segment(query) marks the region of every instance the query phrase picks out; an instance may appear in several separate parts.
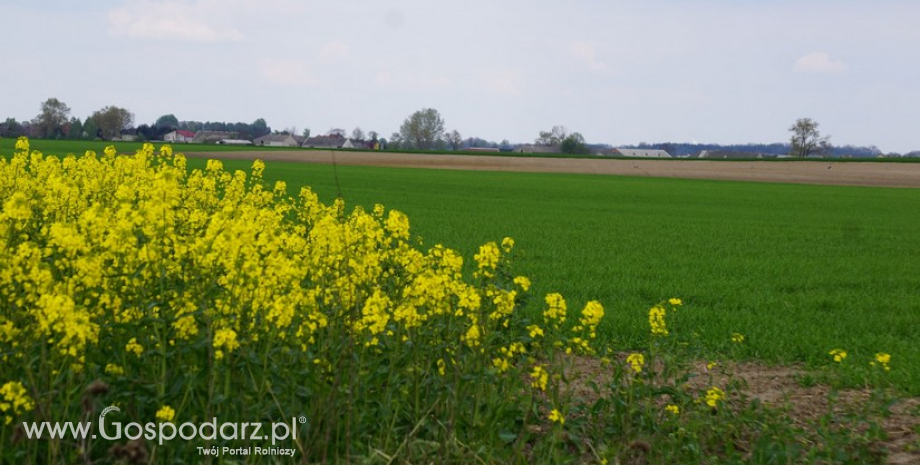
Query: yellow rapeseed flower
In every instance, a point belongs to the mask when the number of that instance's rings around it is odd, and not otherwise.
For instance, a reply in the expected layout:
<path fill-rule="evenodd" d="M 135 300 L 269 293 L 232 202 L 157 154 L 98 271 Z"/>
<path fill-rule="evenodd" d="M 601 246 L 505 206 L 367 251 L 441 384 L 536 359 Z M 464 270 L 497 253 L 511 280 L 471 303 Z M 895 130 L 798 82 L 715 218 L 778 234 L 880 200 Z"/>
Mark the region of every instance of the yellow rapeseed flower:
<path fill-rule="evenodd" d="M 559 423 L 560 425 L 564 425 L 565 421 L 565 419 L 561 412 L 557 409 L 553 409 L 548 415 L 548 419 L 553 422 Z"/>
<path fill-rule="evenodd" d="M 665 407 L 665 409 L 667 412 L 672 414 L 677 415 L 680 413 L 680 408 L 676 405 L 670 404 Z"/>
<path fill-rule="evenodd" d="M 682 300 L 678 298 L 670 298 L 668 302 L 669 302 L 670 305 L 675 306 L 681 306 L 682 304 Z"/>
<path fill-rule="evenodd" d="M 841 362 L 847 357 L 847 352 L 843 350 L 839 349 L 834 349 L 829 352 L 829 355 L 833 356 L 832 357 L 834 362 L 840 363 Z"/>
<path fill-rule="evenodd" d="M 873 366 L 877 363 L 880 364 L 885 371 L 890 371 L 890 367 L 889 364 L 891 359 L 891 355 L 887 353 L 875 353 L 875 361 L 871 362 Z"/>
<path fill-rule="evenodd" d="M 173 408 L 167 405 L 165 405 L 156 412 L 156 419 L 165 422 L 172 422 L 175 417 L 175 412 Z"/>
<path fill-rule="evenodd" d="M 706 392 L 705 401 L 708 406 L 712 408 L 716 408 L 719 402 L 724 400 L 727 397 L 724 391 L 717 387 L 713 387 Z"/>
<path fill-rule="evenodd" d="M 531 379 L 532 379 L 531 386 L 540 389 L 541 391 L 545 391 L 548 383 L 549 376 L 547 372 L 541 365 L 535 366 L 530 375 Z"/>
<path fill-rule="evenodd" d="M 648 316 L 651 334 L 655 336 L 669 336 L 665 320 L 665 309 L 658 305 L 651 307 Z"/>
<path fill-rule="evenodd" d="M 637 373 L 641 373 L 645 361 L 644 359 L 644 355 L 640 353 L 633 353 L 628 356 L 626 360 L 630 364 L 632 369 Z"/>
<path fill-rule="evenodd" d="M 731 339 L 733 343 L 737 343 L 739 344 L 744 342 L 745 338 L 745 336 L 739 333 L 733 333 L 731 337 Z"/>
<path fill-rule="evenodd" d="M 125 349 L 127 352 L 132 353 L 139 357 L 143 354 L 144 348 L 141 344 L 137 343 L 136 338 L 131 338 L 127 344 L 126 343 Z"/>

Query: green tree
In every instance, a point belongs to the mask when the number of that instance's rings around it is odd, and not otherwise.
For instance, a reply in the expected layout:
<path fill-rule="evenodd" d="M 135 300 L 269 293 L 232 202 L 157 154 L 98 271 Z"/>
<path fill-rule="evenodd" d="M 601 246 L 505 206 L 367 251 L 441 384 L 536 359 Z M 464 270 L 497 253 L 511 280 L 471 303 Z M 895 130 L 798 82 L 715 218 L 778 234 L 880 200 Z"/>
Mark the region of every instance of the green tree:
<path fill-rule="evenodd" d="M 271 128 L 267 124 L 266 120 L 262 118 L 258 118 L 251 124 L 252 136 L 253 138 L 257 138 L 271 133 Z"/>
<path fill-rule="evenodd" d="M 107 106 L 102 109 L 93 113 L 92 118 L 101 133 L 102 137 L 110 140 L 119 137 L 122 130 L 128 129 L 133 125 L 134 115 L 128 110 L 114 106 Z"/>
<path fill-rule="evenodd" d="M 83 124 L 79 118 L 72 117 L 70 121 L 70 129 L 68 135 L 68 139 L 82 139 L 84 130 Z"/>
<path fill-rule="evenodd" d="M 99 130 L 97 125 L 95 121 L 92 117 L 87 117 L 83 124 L 83 132 L 86 138 L 90 140 L 94 140 L 99 137 Z"/>
<path fill-rule="evenodd" d="M 62 126 L 67 122 L 71 110 L 67 105 L 56 98 L 50 98 L 41 104 L 40 108 L 40 112 L 33 122 L 38 128 L 40 136 L 44 138 L 52 138 L 62 135 Z"/>
<path fill-rule="evenodd" d="M 171 114 L 167 114 L 162 116 L 157 119 L 154 125 L 165 128 L 169 128 L 171 130 L 176 130 L 179 126 L 179 121 L 175 115 Z"/>
<path fill-rule="evenodd" d="M 399 134 L 401 139 L 406 145 L 419 150 L 430 150 L 437 142 L 441 140 L 444 132 L 444 121 L 436 109 L 426 108 L 415 112 L 406 119 L 400 128 Z"/>
<path fill-rule="evenodd" d="M 810 118 L 800 118 L 788 129 L 792 133 L 791 140 L 791 151 L 790 155 L 795 157 L 806 158 L 812 155 L 819 155 L 825 153 L 830 147 L 829 136 L 822 136 L 818 130 L 819 124 Z"/>
<path fill-rule="evenodd" d="M 582 135 L 577 131 L 566 137 L 561 143 L 560 146 L 562 153 L 571 154 L 589 154 L 590 152 Z"/>

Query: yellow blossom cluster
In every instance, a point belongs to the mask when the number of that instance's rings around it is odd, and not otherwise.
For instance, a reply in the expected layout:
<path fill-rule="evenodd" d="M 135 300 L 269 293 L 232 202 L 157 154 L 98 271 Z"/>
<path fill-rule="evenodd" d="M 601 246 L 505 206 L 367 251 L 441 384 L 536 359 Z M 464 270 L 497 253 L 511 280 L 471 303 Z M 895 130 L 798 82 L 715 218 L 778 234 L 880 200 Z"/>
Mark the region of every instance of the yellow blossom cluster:
<path fill-rule="evenodd" d="M 724 391 L 717 387 L 713 387 L 707 391 L 705 397 L 705 402 L 709 407 L 714 408 L 718 407 L 719 402 L 723 401 L 727 397 Z"/>
<path fill-rule="evenodd" d="M 229 395 L 253 381 L 228 374 L 260 359 L 259 373 L 296 364 L 298 377 L 290 383 L 327 383 L 338 378 L 336 361 L 349 357 L 380 357 L 359 362 L 361 367 L 392 365 L 392 377 L 435 371 L 449 382 L 448 370 L 462 373 L 471 366 L 519 380 L 530 373 L 531 386 L 545 392 L 550 379 L 549 366 L 533 365 L 540 357 L 534 348 L 570 346 L 588 354 L 604 311 L 599 302 L 588 302 L 577 323 L 578 337 L 568 339 L 560 334 L 566 322 L 567 303 L 559 293 L 547 295 L 543 323 L 533 324 L 518 311 L 532 285 L 529 277 L 510 274 L 511 237 L 483 245 L 475 255 L 474 284 L 465 275 L 462 255 L 438 244 L 424 252 L 411 235 L 408 216 L 376 204 L 370 212 L 358 206 L 348 212 L 341 198 L 325 205 L 309 187 L 290 196 L 284 182 L 265 182 L 266 163 L 254 161 L 249 172 L 225 170 L 223 162 L 209 159 L 200 169 L 189 169 L 186 158 L 165 145 L 158 150 L 148 143 L 132 155 L 120 155 L 111 146 L 101 154 L 50 156 L 31 150 L 27 139 L 19 139 L 13 157 L 0 159 L 0 373 L 22 381 L 39 372 L 47 379 L 65 370 L 133 388 L 132 379 L 153 380 L 157 388 L 157 420 L 172 421 L 184 398 L 169 398 L 174 375 L 178 370 L 203 371 L 211 385 L 183 387 L 196 396 L 210 396 L 214 389 Z M 8 418 L 32 410 L 34 403 L 21 383 L 12 381 L 3 386 L 0 406 Z M 31 386 L 38 401 L 57 402 L 53 386 Z M 227 375 L 214 384 L 216 372 Z"/>
<path fill-rule="evenodd" d="M 4 414 L 4 424 L 9 425 L 13 419 L 13 415 L 19 415 L 25 412 L 31 411 L 35 406 L 34 402 L 23 385 L 20 382 L 12 381 L 4 384 L 0 389 L 0 414 Z"/>

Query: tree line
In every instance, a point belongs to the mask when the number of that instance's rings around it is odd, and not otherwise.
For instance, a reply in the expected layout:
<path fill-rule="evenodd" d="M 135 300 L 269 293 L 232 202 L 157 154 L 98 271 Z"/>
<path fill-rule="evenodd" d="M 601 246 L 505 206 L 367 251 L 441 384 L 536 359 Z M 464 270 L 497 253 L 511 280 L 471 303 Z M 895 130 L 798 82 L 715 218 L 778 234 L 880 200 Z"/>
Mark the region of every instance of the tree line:
<path fill-rule="evenodd" d="M 175 130 L 227 132 L 237 139 L 252 140 L 274 132 L 263 117 L 250 123 L 240 122 L 182 121 L 172 114 L 163 115 L 152 124 L 144 124 L 134 127 L 134 113 L 114 105 L 106 106 L 82 120 L 70 115 L 71 109 L 57 98 L 50 98 L 40 104 L 40 113 L 32 120 L 20 122 L 10 117 L 0 124 L 0 137 L 12 138 L 24 135 L 36 138 L 59 139 L 99 139 L 112 140 L 125 136 L 138 140 L 163 140 L 165 135 Z M 789 129 L 791 134 L 789 143 L 709 144 L 671 142 L 620 146 L 624 148 L 655 149 L 662 150 L 675 157 L 685 157 L 707 150 L 715 150 L 758 153 L 766 155 L 787 155 L 804 158 L 817 156 L 832 157 L 876 157 L 885 156 L 876 146 L 832 146 L 829 136 L 820 134 L 818 122 L 810 118 L 799 118 Z M 375 147 L 393 150 L 442 150 L 493 149 L 509 151 L 518 149 L 524 144 L 513 144 L 506 139 L 500 142 L 489 141 L 474 137 L 463 138 L 458 130 L 447 130 L 444 119 L 436 109 L 424 108 L 409 115 L 389 139 L 381 138 L 375 130 L 366 133 L 359 127 L 352 130 L 351 139 Z M 557 125 L 548 130 L 539 132 L 532 145 L 546 148 L 540 151 L 573 154 L 603 153 L 613 148 L 606 144 L 588 144 L 579 132 L 570 132 L 565 126 Z M 329 131 L 328 136 L 346 138 L 345 129 L 334 128 Z M 296 128 L 287 128 L 274 133 L 298 134 Z M 301 137 L 308 138 L 311 134 L 310 129 L 304 129 Z M 920 156 L 920 152 L 914 151 L 902 156 Z"/>

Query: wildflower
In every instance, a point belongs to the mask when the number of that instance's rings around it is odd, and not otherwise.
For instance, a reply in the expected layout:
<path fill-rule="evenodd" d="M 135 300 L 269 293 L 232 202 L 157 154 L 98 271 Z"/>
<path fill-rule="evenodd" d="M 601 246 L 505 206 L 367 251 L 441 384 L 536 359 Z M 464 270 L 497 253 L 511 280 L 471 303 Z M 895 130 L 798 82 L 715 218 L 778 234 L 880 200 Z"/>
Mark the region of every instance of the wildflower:
<path fill-rule="evenodd" d="M 19 382 L 12 381 L 4 384 L 0 389 L 0 413 L 4 414 L 5 424 L 8 425 L 12 422 L 13 415 L 18 415 L 33 410 L 35 405 L 24 386 Z"/>
<path fill-rule="evenodd" d="M 674 415 L 678 415 L 680 412 L 680 408 L 676 405 L 670 404 L 665 407 L 665 410 L 669 413 Z"/>
<path fill-rule="evenodd" d="M 237 341 L 237 333 L 233 330 L 229 328 L 224 328 L 216 331 L 214 335 L 213 346 L 215 349 L 215 359 L 220 360 L 224 357 L 223 349 L 225 349 L 228 353 L 239 347 L 239 343 Z"/>
<path fill-rule="evenodd" d="M 657 336 L 667 336 L 669 333 L 666 326 L 665 317 L 665 310 L 663 307 L 656 305 L 649 310 L 649 315 L 648 317 L 652 335 Z"/>
<path fill-rule="evenodd" d="M 535 338 L 544 336 L 544 331 L 537 325 L 530 325 L 526 327 L 526 328 L 531 338 Z"/>
<path fill-rule="evenodd" d="M 669 302 L 670 305 L 675 306 L 681 306 L 682 304 L 682 300 L 678 298 L 670 298 L 668 302 Z"/>
<path fill-rule="evenodd" d="M 558 409 L 554 409 L 549 413 L 548 418 L 550 421 L 559 423 L 560 425 L 564 425 L 565 421 L 564 417 Z"/>
<path fill-rule="evenodd" d="M 834 362 L 840 363 L 841 362 L 847 357 L 847 352 L 843 350 L 839 349 L 834 349 L 829 352 L 829 353 L 833 358 Z"/>
<path fill-rule="evenodd" d="M 640 353 L 632 353 L 627 357 L 627 361 L 631 366 L 632 369 L 637 373 L 641 373 L 645 361 L 644 359 L 644 355 Z"/>
<path fill-rule="evenodd" d="M 530 279 L 524 276 L 518 276 L 513 279 L 513 281 L 516 285 L 520 286 L 522 290 L 526 292 L 530 289 L 531 285 Z"/>
<path fill-rule="evenodd" d="M 719 402 L 724 400 L 726 397 L 726 393 L 717 387 L 713 387 L 708 390 L 705 397 L 705 401 L 708 406 L 712 408 L 716 408 Z"/>
<path fill-rule="evenodd" d="M 530 375 L 531 379 L 532 379 L 531 386 L 540 389 L 541 391 L 545 391 L 547 386 L 549 376 L 547 371 L 541 366 L 537 364 L 534 368 Z"/>
<path fill-rule="evenodd" d="M 124 368 L 116 364 L 115 364 L 110 363 L 106 365 L 105 370 L 106 373 L 118 376 L 119 375 L 123 375 L 124 373 Z"/>
<path fill-rule="evenodd" d="M 442 359 L 438 359 L 437 362 L 438 371 L 439 375 L 444 376 L 446 372 L 446 364 L 444 360 Z"/>
<path fill-rule="evenodd" d="M 545 301 L 549 307 L 543 312 L 544 319 L 547 324 L 552 322 L 553 326 L 557 328 L 565 322 L 567 307 L 565 300 L 559 293 L 552 293 L 545 296 Z"/>
<path fill-rule="evenodd" d="M 510 237 L 504 237 L 501 244 L 502 248 L 505 253 L 510 253 L 515 245 L 515 241 Z"/>
<path fill-rule="evenodd" d="M 714 361 L 711 361 L 706 364 L 706 368 L 707 370 L 711 370 L 718 366 L 718 363 Z"/>
<path fill-rule="evenodd" d="M 167 405 L 165 405 L 156 412 L 156 419 L 165 422 L 172 422 L 175 417 L 175 413 L 174 409 Z"/>
<path fill-rule="evenodd" d="M 144 347 L 137 342 L 136 338 L 131 338 L 127 344 L 126 343 L 125 349 L 128 353 L 133 352 L 136 356 L 140 357 L 144 351 Z"/>
<path fill-rule="evenodd" d="M 498 246 L 493 242 L 489 242 L 479 247 L 479 253 L 475 254 L 474 258 L 477 263 L 477 270 L 474 274 L 476 277 L 481 276 L 486 278 L 490 278 L 494 276 L 494 272 L 498 264 L 500 253 Z"/>
<path fill-rule="evenodd" d="M 889 365 L 891 357 L 890 354 L 884 353 L 875 353 L 875 361 L 871 362 L 870 365 L 875 366 L 876 362 L 881 365 L 884 371 L 890 371 L 890 367 Z"/>
<path fill-rule="evenodd" d="M 739 344 L 744 342 L 745 338 L 745 336 L 739 333 L 733 333 L 731 337 L 732 342 L 735 343 Z"/>
<path fill-rule="evenodd" d="M 582 318 L 580 318 L 579 323 L 588 329 L 590 338 L 596 338 L 596 327 L 600 322 L 604 315 L 604 310 L 601 304 L 597 301 L 589 301 L 582 311 Z"/>

